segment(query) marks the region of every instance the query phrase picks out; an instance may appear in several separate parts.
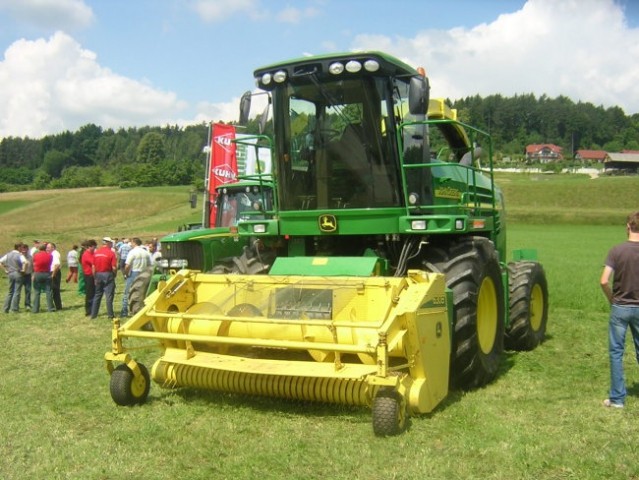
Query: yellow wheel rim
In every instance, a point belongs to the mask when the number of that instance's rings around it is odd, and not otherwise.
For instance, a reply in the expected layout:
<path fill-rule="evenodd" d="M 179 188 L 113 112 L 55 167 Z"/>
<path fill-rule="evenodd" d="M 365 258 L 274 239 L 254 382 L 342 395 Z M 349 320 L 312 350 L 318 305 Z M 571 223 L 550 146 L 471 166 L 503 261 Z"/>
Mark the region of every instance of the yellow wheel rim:
<path fill-rule="evenodd" d="M 537 332 L 541 328 L 544 310 L 544 301 L 543 290 L 539 284 L 535 284 L 532 289 L 531 293 L 529 309 L 530 315 L 530 325 L 533 331 Z"/>
<path fill-rule="evenodd" d="M 143 374 L 137 378 L 133 377 L 131 385 L 131 392 L 134 398 L 139 398 L 143 396 L 146 389 L 147 383 L 146 379 Z"/>
<path fill-rule="evenodd" d="M 483 353 L 488 354 L 491 352 L 494 346 L 497 328 L 498 316 L 498 310 L 496 290 L 495 285 L 491 278 L 485 277 L 482 282 L 479 293 L 477 309 L 477 330 L 479 345 Z"/>

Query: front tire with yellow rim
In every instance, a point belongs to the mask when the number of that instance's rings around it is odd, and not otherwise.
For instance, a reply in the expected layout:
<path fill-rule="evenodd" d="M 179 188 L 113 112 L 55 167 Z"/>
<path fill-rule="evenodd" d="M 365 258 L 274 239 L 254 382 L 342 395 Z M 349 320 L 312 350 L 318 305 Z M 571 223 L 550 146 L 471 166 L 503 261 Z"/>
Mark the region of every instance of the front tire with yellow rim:
<path fill-rule="evenodd" d="M 548 314 L 548 290 L 545 272 L 541 264 L 530 261 L 512 262 L 508 265 L 509 273 L 509 300 L 510 306 L 509 310 L 510 320 L 505 336 L 505 347 L 510 350 L 532 350 L 544 341 Z"/>
<path fill-rule="evenodd" d="M 505 318 L 505 299 L 500 266 L 497 252 L 492 241 L 482 237 L 465 237 L 451 243 L 436 243 L 430 246 L 423 264 L 428 270 L 445 274 L 447 287 L 453 291 L 453 338 L 451 364 L 451 384 L 456 387 L 466 389 L 481 387 L 495 378 L 500 366 L 503 349 Z"/>

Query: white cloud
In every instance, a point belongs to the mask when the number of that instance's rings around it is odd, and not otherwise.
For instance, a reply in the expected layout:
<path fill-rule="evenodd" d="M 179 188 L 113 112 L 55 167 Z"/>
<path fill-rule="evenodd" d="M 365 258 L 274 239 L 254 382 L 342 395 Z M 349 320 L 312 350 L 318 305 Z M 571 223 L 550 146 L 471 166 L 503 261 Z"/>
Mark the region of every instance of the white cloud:
<path fill-rule="evenodd" d="M 278 21 L 286 23 L 298 24 L 303 20 L 310 19 L 320 14 L 319 10 L 313 7 L 308 7 L 304 9 L 301 9 L 293 7 L 287 7 L 277 13 L 276 17 Z"/>
<path fill-rule="evenodd" d="M 215 121 L 225 121 L 223 122 L 237 121 L 239 116 L 239 105 L 240 97 L 235 97 L 228 102 L 220 103 L 201 102 L 197 106 L 197 113 L 194 120 L 182 120 L 179 124 L 198 123 L 208 123 L 215 119 Z"/>
<path fill-rule="evenodd" d="M 245 14 L 253 19 L 258 18 L 262 15 L 259 8 L 259 0 L 233 0 L 232 2 L 227 0 L 195 0 L 191 5 L 193 10 L 206 22 L 221 22 L 237 14 Z"/>
<path fill-rule="evenodd" d="M 621 7 L 613 0 L 529 0 L 522 9 L 514 13 L 501 15 L 495 21 L 470 28 L 456 28 L 448 30 L 422 30 L 412 37 L 380 35 L 358 35 L 352 44 L 352 49 L 371 49 L 389 52 L 415 66 L 424 66 L 430 76 L 433 96 L 454 99 L 476 94 L 482 95 L 499 94 L 506 96 L 525 93 L 555 97 L 559 95 L 606 106 L 620 105 L 628 115 L 639 111 L 639 28 L 629 28 Z M 84 48 L 69 34 L 59 31 L 50 37 L 33 40 L 19 39 L 9 46 L 0 60 L 0 136 L 25 136 L 36 137 L 65 130 L 74 130 L 88 123 L 115 128 L 132 126 L 172 124 L 180 125 L 221 120 L 237 120 L 239 97 L 220 103 L 201 102 L 192 109 L 174 93 L 156 88 L 149 82 L 128 78 L 100 65 L 96 53 Z M 191 4 L 205 21 L 218 21 L 232 15 L 243 14 L 252 19 L 276 18 L 276 14 L 267 14 L 262 8 L 262 0 L 193 0 Z M 54 4 L 63 7 L 70 16 L 87 8 L 81 0 L 0 0 L 0 10 L 11 11 L 13 18 L 18 16 L 22 5 L 51 12 Z M 313 7 L 302 9 L 287 7 L 280 11 L 279 21 L 295 22 L 304 17 L 319 14 Z M 77 27 L 92 21 L 93 15 L 89 8 L 89 14 L 77 14 L 72 22 Z M 334 52 L 331 42 L 317 45 Z M 321 7 L 321 1 L 312 4 Z"/>
<path fill-rule="evenodd" d="M 244 15 L 253 20 L 261 20 L 268 21 L 272 19 L 282 23 L 297 24 L 306 19 L 312 18 L 320 14 L 320 10 L 312 6 L 302 8 L 287 6 L 280 10 L 274 13 L 263 7 L 261 0 L 233 0 L 232 2 L 227 0 L 194 0 L 191 5 L 192 9 L 206 22 L 221 22 L 226 20 L 235 15 Z"/>
<path fill-rule="evenodd" d="M 239 113 L 240 97 L 235 97 L 228 102 L 217 103 L 202 102 L 196 106 L 198 112 L 194 120 L 183 120 L 177 124 L 207 123 L 213 121 L 220 121 L 227 122 L 239 120 Z M 259 114 L 262 114 L 269 104 L 267 96 L 261 91 L 256 89 L 252 92 L 257 95 L 252 96 L 250 116 L 254 117 Z M 272 113 L 268 113 L 270 118 Z"/>
<path fill-rule="evenodd" d="M 83 0 L 0 0 L 0 10 L 6 10 L 15 20 L 45 29 L 54 29 L 71 30 L 77 28 L 85 28 L 91 25 L 95 19 L 94 14 L 91 8 L 85 4 Z"/>
<path fill-rule="evenodd" d="M 545 94 L 551 97 L 565 95 L 576 101 L 590 102 L 607 106 L 621 105 L 628 115 L 639 111 L 639 29 L 631 29 L 624 20 L 622 8 L 612 0 L 530 0 L 516 13 L 500 15 L 493 23 L 479 25 L 471 29 L 457 28 L 446 31 L 436 30 L 424 30 L 412 38 L 377 35 L 359 35 L 353 43 L 354 49 L 372 49 L 386 51 L 404 59 L 408 64 L 424 66 L 430 76 L 433 96 L 447 97 L 453 99 L 476 94 L 484 95 L 499 94 L 507 96 L 524 93 Z"/>
<path fill-rule="evenodd" d="M 149 85 L 116 74 L 98 64 L 94 53 L 81 47 L 75 40 L 65 33 L 57 32 L 47 40 L 41 39 L 34 41 L 20 40 L 13 43 L 6 51 L 4 59 L 0 64 L 0 111 L 4 112 L 0 120 L 0 136 L 27 136 L 36 137 L 65 130 L 74 130 L 90 122 L 105 127 L 152 125 L 171 123 L 186 106 L 174 93 L 161 91 Z"/>

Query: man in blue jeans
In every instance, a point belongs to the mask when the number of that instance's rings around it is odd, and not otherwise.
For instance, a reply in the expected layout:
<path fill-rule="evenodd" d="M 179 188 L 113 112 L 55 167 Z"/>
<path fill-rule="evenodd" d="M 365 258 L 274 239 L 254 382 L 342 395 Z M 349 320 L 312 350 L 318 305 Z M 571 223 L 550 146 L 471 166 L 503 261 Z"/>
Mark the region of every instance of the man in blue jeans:
<path fill-rule="evenodd" d="M 103 247 L 94 251 L 93 261 L 95 292 L 92 304 L 91 315 L 91 319 L 95 319 L 98 314 L 102 297 L 105 296 L 108 319 L 113 320 L 114 315 L 113 304 L 115 289 L 115 275 L 117 271 L 117 261 L 115 253 L 112 248 L 113 240 L 109 237 L 103 237 Z"/>
<path fill-rule="evenodd" d="M 9 289 L 4 303 L 3 310 L 4 313 L 12 312 L 17 313 L 19 310 L 19 306 L 21 293 L 23 270 L 26 260 L 20 251 L 22 247 L 22 243 L 20 242 L 15 244 L 14 249 L 10 252 L 0 258 L 0 266 L 4 268 L 9 280 Z"/>
<path fill-rule="evenodd" d="M 626 390 L 623 366 L 623 361 L 626 332 L 629 326 L 633 338 L 637 360 L 639 363 L 639 210 L 628 216 L 626 228 L 629 240 L 621 244 L 615 246 L 608 252 L 600 282 L 601 287 L 611 306 L 609 325 L 609 352 L 611 375 L 611 383 L 609 396 L 603 403 L 605 407 L 623 408 L 626 395 Z M 612 277 L 612 287 L 609 283 Z"/>

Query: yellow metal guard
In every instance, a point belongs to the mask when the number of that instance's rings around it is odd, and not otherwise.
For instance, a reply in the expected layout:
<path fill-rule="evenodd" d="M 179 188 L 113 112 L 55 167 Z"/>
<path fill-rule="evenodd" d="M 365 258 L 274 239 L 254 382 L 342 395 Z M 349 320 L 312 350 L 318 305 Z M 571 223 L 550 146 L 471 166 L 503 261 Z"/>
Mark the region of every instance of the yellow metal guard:
<path fill-rule="evenodd" d="M 124 325 L 114 327 L 112 351 L 106 354 L 108 368 L 113 371 L 112 361 L 131 361 L 125 338 L 144 338 L 158 341 L 163 353 L 152 368 L 151 377 L 156 383 L 169 388 L 185 386 L 231 392 L 354 405 L 371 405 L 378 391 L 394 392 L 411 413 L 430 412 L 447 395 L 450 352 L 450 329 L 447 311 L 444 276 L 420 271 L 409 271 L 408 277 L 337 277 L 257 275 L 218 275 L 182 270 L 168 280 L 164 286 L 147 299 L 145 307 Z M 144 328 L 150 321 L 153 331 Z"/>

